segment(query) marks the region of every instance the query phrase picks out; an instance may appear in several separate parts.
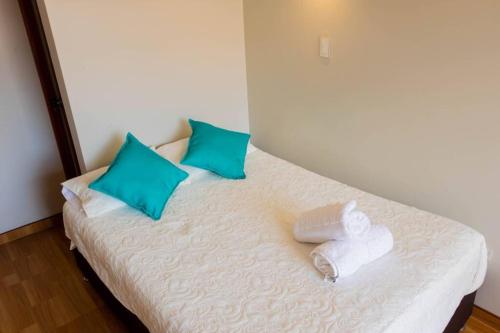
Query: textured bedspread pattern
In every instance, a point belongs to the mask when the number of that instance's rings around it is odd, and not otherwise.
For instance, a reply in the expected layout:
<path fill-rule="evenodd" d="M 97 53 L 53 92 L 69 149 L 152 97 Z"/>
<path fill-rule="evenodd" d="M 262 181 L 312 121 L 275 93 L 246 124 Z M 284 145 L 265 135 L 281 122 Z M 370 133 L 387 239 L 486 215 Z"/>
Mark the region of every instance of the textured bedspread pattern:
<path fill-rule="evenodd" d="M 477 289 L 483 281 L 486 264 L 486 250 L 483 236 L 472 229 L 457 222 L 387 200 L 320 176 L 258 150 L 249 156 L 246 167 L 247 179 L 237 181 L 208 176 L 190 185 L 179 188 L 171 198 L 160 221 L 156 222 L 129 208 L 124 207 L 97 218 L 86 218 L 82 212 L 67 203 L 64 208 L 64 221 L 67 234 L 107 286 L 122 303 L 139 317 L 152 332 L 441 332 L 463 296 Z M 352 277 L 334 284 L 323 281 L 323 276 L 315 270 L 309 257 L 314 245 L 301 244 L 293 240 L 292 226 L 300 212 L 332 202 L 345 202 L 354 199 L 374 223 L 381 223 L 389 227 L 394 236 L 394 249 L 374 264 L 365 265 Z"/>

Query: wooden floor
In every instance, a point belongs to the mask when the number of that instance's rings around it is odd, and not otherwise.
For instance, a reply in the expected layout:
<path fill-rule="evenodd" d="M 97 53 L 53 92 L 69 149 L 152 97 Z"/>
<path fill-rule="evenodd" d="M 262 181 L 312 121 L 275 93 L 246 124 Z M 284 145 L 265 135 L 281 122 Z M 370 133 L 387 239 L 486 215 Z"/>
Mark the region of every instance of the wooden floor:
<path fill-rule="evenodd" d="M 0 333 L 19 332 L 94 332 L 127 332 L 126 327 L 114 315 L 88 283 L 84 282 L 80 273 L 69 250 L 69 242 L 65 237 L 61 227 L 56 227 L 0 246 Z"/>
<path fill-rule="evenodd" d="M 69 242 L 65 237 L 61 227 L 56 227 L 0 246 L 0 333 L 21 332 L 31 333 L 36 332 L 127 332 L 126 326 L 116 317 L 90 285 L 83 280 L 79 271 L 69 250 Z M 480 313 L 475 315 L 470 319 L 464 332 L 471 333 L 481 333 L 500 332 L 492 327 L 492 323 Z"/>
<path fill-rule="evenodd" d="M 463 333 L 496 333 L 500 332 L 500 319 L 490 313 L 479 308 L 474 308 L 472 316 L 469 319 Z"/>

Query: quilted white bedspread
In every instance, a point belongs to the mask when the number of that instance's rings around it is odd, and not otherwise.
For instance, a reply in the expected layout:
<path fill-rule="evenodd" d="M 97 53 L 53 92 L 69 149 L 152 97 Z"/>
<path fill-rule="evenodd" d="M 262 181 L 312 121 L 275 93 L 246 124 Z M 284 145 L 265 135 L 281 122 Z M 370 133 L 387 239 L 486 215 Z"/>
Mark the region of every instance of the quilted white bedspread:
<path fill-rule="evenodd" d="M 121 208 L 98 218 L 86 218 L 83 212 L 67 204 L 64 208 L 64 221 L 67 235 L 118 299 L 141 319 L 152 332 L 442 332 L 463 296 L 476 290 L 483 281 L 486 268 L 486 248 L 483 236 L 469 227 L 451 220 L 372 195 L 313 173 L 258 150 L 247 157 L 247 180 L 235 181 L 209 176 L 190 185 L 179 188 L 168 203 L 161 220 L 156 222 L 129 208 Z M 292 223 L 301 211 L 337 201 L 343 202 L 356 199 L 359 206 L 374 222 L 386 224 L 394 234 L 395 246 L 392 252 L 373 263 L 365 266 L 354 275 L 336 283 L 324 282 L 308 256 L 314 245 L 296 243 L 292 236 Z"/>

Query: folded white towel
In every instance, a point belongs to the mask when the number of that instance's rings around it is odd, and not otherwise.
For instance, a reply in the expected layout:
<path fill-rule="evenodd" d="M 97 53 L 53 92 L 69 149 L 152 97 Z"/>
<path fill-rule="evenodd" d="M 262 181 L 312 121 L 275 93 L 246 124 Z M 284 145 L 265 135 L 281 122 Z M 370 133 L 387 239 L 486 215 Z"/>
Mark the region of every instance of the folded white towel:
<path fill-rule="evenodd" d="M 298 219 L 294 226 L 293 230 L 295 239 L 300 242 L 321 243 L 328 240 L 342 240 L 356 238 L 362 238 L 366 235 L 370 228 L 371 223 L 369 218 L 363 212 L 356 210 L 356 201 L 353 200 L 345 204 L 334 204 L 321 207 L 303 213 Z"/>
<path fill-rule="evenodd" d="M 363 265 L 372 262 L 390 251 L 393 246 L 393 236 L 389 229 L 383 225 L 372 225 L 367 235 L 362 239 L 353 240 L 331 241 L 326 242 L 316 247 L 311 253 L 313 260 L 314 266 L 328 278 L 334 280 L 351 275 L 355 272 Z"/>

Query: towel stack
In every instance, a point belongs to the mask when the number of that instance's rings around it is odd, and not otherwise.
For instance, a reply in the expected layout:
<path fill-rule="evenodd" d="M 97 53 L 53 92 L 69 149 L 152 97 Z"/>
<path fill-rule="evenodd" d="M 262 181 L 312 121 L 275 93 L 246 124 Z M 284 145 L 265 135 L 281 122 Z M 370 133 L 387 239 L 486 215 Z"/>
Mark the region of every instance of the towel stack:
<path fill-rule="evenodd" d="M 323 243 L 314 249 L 311 253 L 315 267 L 328 278 L 334 281 L 339 278 L 345 277 L 354 273 L 363 265 L 373 261 L 390 251 L 393 246 L 393 237 L 388 228 L 383 225 L 372 225 L 370 219 L 362 212 L 356 209 L 356 201 L 351 201 L 345 204 L 334 204 L 314 209 L 302 214 L 294 226 L 294 237 L 298 242 Z"/>

